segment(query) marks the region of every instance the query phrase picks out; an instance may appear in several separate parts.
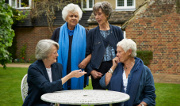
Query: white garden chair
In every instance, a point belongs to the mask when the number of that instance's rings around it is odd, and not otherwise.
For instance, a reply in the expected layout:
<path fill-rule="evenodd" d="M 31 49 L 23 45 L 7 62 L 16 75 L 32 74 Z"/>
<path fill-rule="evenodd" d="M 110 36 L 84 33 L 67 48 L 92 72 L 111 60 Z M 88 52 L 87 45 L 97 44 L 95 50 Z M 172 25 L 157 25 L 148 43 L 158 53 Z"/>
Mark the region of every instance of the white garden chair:
<path fill-rule="evenodd" d="M 27 78 L 27 74 L 25 75 L 24 76 L 21 82 L 21 94 L 23 102 L 24 102 L 25 99 L 28 94 L 28 87 Z"/>
<path fill-rule="evenodd" d="M 21 82 L 21 94 L 23 102 L 24 102 L 25 99 L 28 94 L 28 87 L 27 78 L 27 74 L 25 75 L 24 76 Z M 55 104 L 55 106 L 61 106 L 59 104 Z"/>

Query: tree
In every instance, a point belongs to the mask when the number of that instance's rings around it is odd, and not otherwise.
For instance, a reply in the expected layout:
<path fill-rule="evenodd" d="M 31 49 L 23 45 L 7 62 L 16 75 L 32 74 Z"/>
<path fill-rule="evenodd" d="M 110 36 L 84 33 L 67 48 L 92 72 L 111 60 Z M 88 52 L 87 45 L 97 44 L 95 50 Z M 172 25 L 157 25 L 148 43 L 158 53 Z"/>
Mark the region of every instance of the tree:
<path fill-rule="evenodd" d="M 46 16 L 49 29 L 49 30 L 52 36 L 53 31 L 53 27 L 54 19 L 56 19 L 55 15 L 55 11 L 58 10 L 63 10 L 61 9 L 69 3 L 80 3 L 80 0 L 34 0 L 34 6 L 31 11 L 31 18 L 36 18 L 41 17 L 44 13 L 45 15 Z"/>
<path fill-rule="evenodd" d="M 8 52 L 7 48 L 11 46 L 12 45 L 13 37 L 15 36 L 14 31 L 12 28 L 13 20 L 12 18 L 13 14 L 11 8 L 8 4 L 5 3 L 5 0 L 0 0 L 0 64 L 3 65 L 4 68 L 6 68 L 6 65 L 5 64 L 11 61 L 12 61 L 12 59 L 9 52 Z"/>

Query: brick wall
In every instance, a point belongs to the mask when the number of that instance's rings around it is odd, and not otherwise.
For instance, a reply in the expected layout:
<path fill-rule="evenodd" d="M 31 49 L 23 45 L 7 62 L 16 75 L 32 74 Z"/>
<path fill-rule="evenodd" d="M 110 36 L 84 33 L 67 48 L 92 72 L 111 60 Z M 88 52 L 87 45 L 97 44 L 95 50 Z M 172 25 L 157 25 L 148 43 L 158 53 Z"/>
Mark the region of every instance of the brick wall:
<path fill-rule="evenodd" d="M 51 37 L 51 35 L 49 31 L 48 27 L 20 27 L 22 28 L 17 27 L 15 30 L 15 32 L 17 43 L 17 49 L 16 54 L 19 59 L 20 57 L 20 53 L 21 49 L 25 43 L 26 45 L 27 43 L 26 55 L 26 59 L 33 58 L 34 58 L 35 50 L 36 45 L 38 41 L 42 39 L 46 39 Z"/>
<path fill-rule="evenodd" d="M 149 66 L 152 72 L 157 73 L 159 73 L 180 74 L 180 57 L 179 59 L 180 51 L 180 14 L 176 13 L 176 9 L 175 0 L 156 0 L 153 4 L 148 7 L 145 12 L 138 15 L 132 20 L 129 23 L 126 28 L 126 37 L 129 38 L 133 39 L 137 44 L 138 50 L 148 50 L 153 51 L 153 61 L 152 61 L 150 66 Z"/>

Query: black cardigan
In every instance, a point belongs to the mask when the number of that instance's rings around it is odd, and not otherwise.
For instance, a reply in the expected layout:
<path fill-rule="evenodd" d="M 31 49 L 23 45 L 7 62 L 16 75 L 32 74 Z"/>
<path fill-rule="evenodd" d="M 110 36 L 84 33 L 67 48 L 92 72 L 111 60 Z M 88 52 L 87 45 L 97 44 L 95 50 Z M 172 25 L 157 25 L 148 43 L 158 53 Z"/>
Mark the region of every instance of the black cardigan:
<path fill-rule="evenodd" d="M 85 55 L 92 54 L 91 60 L 89 64 L 87 65 L 87 69 L 88 75 L 89 75 L 91 71 L 95 69 L 99 69 L 100 66 L 102 61 L 103 61 L 103 57 L 105 52 L 105 48 L 101 37 L 99 26 L 96 26 L 98 27 L 92 29 L 88 32 L 87 39 L 87 47 L 86 52 L 87 54 Z M 116 46 L 118 42 L 122 40 L 124 37 L 123 38 L 123 33 L 120 27 L 111 25 L 110 26 L 109 44 L 114 48 L 115 52 L 117 48 L 117 46 Z"/>

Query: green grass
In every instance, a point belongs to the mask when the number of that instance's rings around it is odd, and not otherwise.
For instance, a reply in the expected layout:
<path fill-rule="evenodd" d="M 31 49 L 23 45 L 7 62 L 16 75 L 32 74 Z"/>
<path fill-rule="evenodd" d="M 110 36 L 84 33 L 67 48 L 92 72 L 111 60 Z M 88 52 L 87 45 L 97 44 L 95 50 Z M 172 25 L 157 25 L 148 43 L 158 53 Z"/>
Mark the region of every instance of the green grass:
<path fill-rule="evenodd" d="M 20 84 L 23 77 L 27 72 L 27 68 L 11 68 L 9 66 L 6 70 L 1 67 L 0 68 L 0 102 L 1 106 L 21 106 L 23 102 L 22 101 L 20 89 Z M 156 96 L 157 94 L 156 102 L 156 106 L 179 106 L 180 104 L 180 84 L 169 84 L 157 83 L 155 84 L 156 90 Z M 92 89 L 91 81 L 90 79 L 89 85 L 84 89 Z"/>
<path fill-rule="evenodd" d="M 156 106 L 180 106 L 180 84 L 167 84 L 161 83 L 157 83 L 155 84 L 156 92 L 156 97 L 157 95 L 156 100 Z"/>
<path fill-rule="evenodd" d="M 9 68 L 9 66 L 6 70 L 1 67 L 0 68 L 0 100 L 1 106 L 13 106 L 11 105 L 17 106 L 21 106 L 23 102 L 22 101 L 21 93 L 20 88 L 21 80 L 23 77 L 27 72 L 27 68 Z"/>

